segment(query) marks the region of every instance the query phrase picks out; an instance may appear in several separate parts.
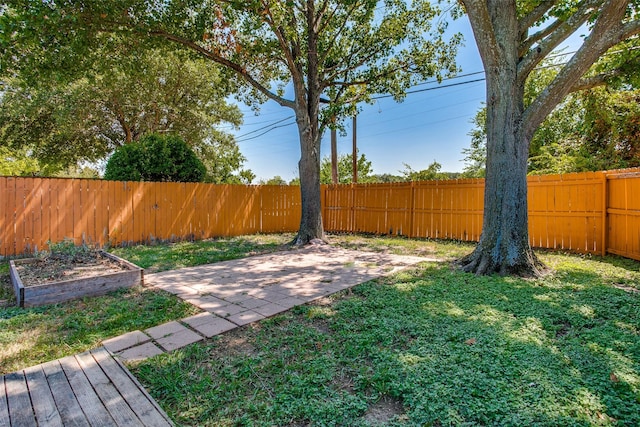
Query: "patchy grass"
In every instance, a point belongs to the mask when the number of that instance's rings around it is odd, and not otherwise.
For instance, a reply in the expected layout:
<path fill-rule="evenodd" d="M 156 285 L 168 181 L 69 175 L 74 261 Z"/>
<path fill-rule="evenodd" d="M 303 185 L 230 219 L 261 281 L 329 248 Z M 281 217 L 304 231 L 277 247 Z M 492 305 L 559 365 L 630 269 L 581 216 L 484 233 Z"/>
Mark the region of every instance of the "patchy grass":
<path fill-rule="evenodd" d="M 328 239 L 331 244 L 348 249 L 377 252 L 387 252 L 398 255 L 412 255 L 428 257 L 434 257 L 446 260 L 453 260 L 461 257 L 471 252 L 476 245 L 472 242 L 451 241 L 428 239 L 410 239 L 405 237 L 397 236 L 352 235 L 348 234 L 329 234 Z"/>
<path fill-rule="evenodd" d="M 149 246 L 141 245 L 119 248 L 112 248 L 108 251 L 122 258 L 126 259 L 143 268 L 147 273 L 151 273 L 235 259 L 285 249 L 287 244 L 293 240 L 294 234 L 276 234 L 272 235 L 260 235 L 210 239 L 192 242 L 163 243 Z"/>
<path fill-rule="evenodd" d="M 457 271 L 446 265 L 429 265 L 382 280 L 369 282 L 313 305 L 302 306 L 267 320 L 138 364 L 133 371 L 178 424 L 212 426 L 259 425 L 440 426 L 451 425 L 640 426 L 640 344 L 639 263 L 613 257 L 597 258 L 545 253 L 541 256 L 556 272 L 540 280 L 493 277 L 478 277 Z"/>
<path fill-rule="evenodd" d="M 129 289 L 117 291 L 102 297 L 90 298 L 59 304 L 26 309 L 13 306 L 0 308 L 0 374 L 7 373 L 58 358 L 82 352 L 100 345 L 102 340 L 135 330 L 148 328 L 168 321 L 182 318 L 200 312 L 197 308 L 163 291 L 135 287 Z"/>
<path fill-rule="evenodd" d="M 211 239 L 193 242 L 164 243 L 150 246 L 140 245 L 121 248 L 113 248 L 109 250 L 118 256 L 128 260 L 145 269 L 146 273 L 151 273 L 229 260 L 287 249 L 289 244 L 294 238 L 294 234 L 287 233 L 283 234 L 259 235 Z M 413 255 L 453 259 L 460 257 L 472 251 L 474 243 L 420 239 L 410 239 L 402 237 L 358 235 L 328 234 L 328 240 L 331 244 L 348 249 L 377 252 L 387 252 L 395 254 Z"/>

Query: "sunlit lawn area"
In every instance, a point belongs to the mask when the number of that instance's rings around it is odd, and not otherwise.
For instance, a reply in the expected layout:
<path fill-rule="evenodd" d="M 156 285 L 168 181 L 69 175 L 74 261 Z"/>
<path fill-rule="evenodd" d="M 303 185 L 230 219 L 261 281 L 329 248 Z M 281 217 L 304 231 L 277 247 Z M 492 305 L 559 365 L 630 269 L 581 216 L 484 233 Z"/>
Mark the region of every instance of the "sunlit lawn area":
<path fill-rule="evenodd" d="M 494 277 L 478 277 L 457 271 L 450 263 L 427 263 L 389 278 L 366 283 L 314 304 L 299 307 L 280 315 L 130 367 L 178 425 L 294 425 L 405 425 L 409 426 L 486 425 L 609 425 L 640 426 L 640 263 L 615 257 L 594 257 L 545 252 L 538 254 L 554 271 L 545 278 L 534 280 Z M 0 308 L 0 364 L 5 372 L 20 364 L 5 352 L 6 345 L 31 331 L 59 342 L 55 356 L 77 352 L 80 347 L 65 341 L 76 334 L 75 342 L 91 347 L 89 336 L 104 334 L 99 322 L 78 314 L 90 301 L 36 309 Z M 243 238 L 117 250 L 117 254 L 155 271 L 276 250 L 294 236 L 284 235 Z M 351 248 L 433 256 L 450 260 L 472 250 L 469 244 L 361 236 L 331 236 L 332 243 Z M 138 328 L 151 312 L 170 312 L 161 304 L 154 308 L 139 305 L 137 317 L 112 329 L 113 335 Z M 189 310 L 179 301 L 172 301 L 173 311 L 165 318 L 178 318 Z M 17 356 L 25 366 L 36 360 L 27 358 L 35 344 Z M 127 291 L 100 301 L 132 299 Z M 155 291 L 131 291 L 145 302 Z M 91 307 L 91 311 L 107 310 L 105 302 Z M 40 329 L 43 319 L 57 326 Z"/>

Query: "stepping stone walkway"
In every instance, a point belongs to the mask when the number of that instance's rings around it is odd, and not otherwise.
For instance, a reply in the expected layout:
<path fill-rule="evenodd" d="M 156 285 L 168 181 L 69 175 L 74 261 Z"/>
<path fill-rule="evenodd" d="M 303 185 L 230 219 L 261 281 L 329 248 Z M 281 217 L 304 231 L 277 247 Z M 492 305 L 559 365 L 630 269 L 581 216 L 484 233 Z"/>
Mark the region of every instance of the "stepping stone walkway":
<path fill-rule="evenodd" d="M 326 245 L 312 245 L 301 249 L 274 253 L 212 264 L 145 275 L 145 284 L 167 291 L 202 309 L 202 313 L 141 331 L 135 331 L 104 341 L 103 345 L 111 354 L 123 360 L 135 361 L 172 351 L 241 326 L 275 315 L 301 305 L 424 261 L 438 261 L 435 259 L 368 252 L 352 251 Z"/>

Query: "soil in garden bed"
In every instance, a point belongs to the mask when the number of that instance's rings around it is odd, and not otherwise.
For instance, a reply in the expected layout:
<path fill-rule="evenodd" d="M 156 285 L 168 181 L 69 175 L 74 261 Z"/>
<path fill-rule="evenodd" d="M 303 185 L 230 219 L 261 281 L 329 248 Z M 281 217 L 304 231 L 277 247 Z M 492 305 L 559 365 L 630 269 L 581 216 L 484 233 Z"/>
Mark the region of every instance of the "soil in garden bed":
<path fill-rule="evenodd" d="M 20 264 L 16 266 L 24 286 L 30 286 L 41 285 L 46 283 L 63 281 L 83 278 L 119 272 L 127 270 L 127 268 L 108 258 L 103 256 L 97 251 L 93 251 L 71 254 L 58 253 L 54 254 L 50 254 L 41 258 L 36 258 L 34 262 Z"/>

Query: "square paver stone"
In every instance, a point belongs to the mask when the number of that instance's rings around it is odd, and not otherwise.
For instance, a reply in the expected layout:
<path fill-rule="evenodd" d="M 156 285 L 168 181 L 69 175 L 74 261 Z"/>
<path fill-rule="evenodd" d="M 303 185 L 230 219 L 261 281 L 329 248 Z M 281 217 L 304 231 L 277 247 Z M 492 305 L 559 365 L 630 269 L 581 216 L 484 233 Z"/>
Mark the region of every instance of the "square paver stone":
<path fill-rule="evenodd" d="M 237 325 L 226 320 L 208 313 L 200 313 L 200 314 L 183 319 L 182 321 L 201 334 L 208 338 L 222 333 L 237 327 Z"/>
<path fill-rule="evenodd" d="M 186 346 L 204 339 L 202 336 L 175 321 L 145 330 L 149 335 L 153 337 L 160 346 L 167 351 L 172 351 Z"/>
<path fill-rule="evenodd" d="M 147 335 L 140 331 L 134 331 L 112 338 L 108 339 L 102 342 L 102 344 L 109 352 L 113 354 L 132 347 L 151 341 L 151 338 Z"/>
<path fill-rule="evenodd" d="M 262 299 L 251 297 L 247 299 L 239 302 L 238 305 L 239 305 L 247 309 L 253 309 L 269 304 L 270 302 Z"/>
<path fill-rule="evenodd" d="M 219 316 L 225 318 L 242 313 L 242 312 L 247 311 L 247 309 L 238 305 L 234 304 L 229 304 L 220 308 L 210 309 L 206 309 L 206 310 Z"/>
<path fill-rule="evenodd" d="M 167 351 L 172 351 L 186 346 L 204 339 L 204 337 L 195 332 L 185 328 L 185 330 L 156 340 L 159 345 Z"/>
<path fill-rule="evenodd" d="M 213 296 L 209 295 L 204 295 L 206 296 L 193 297 L 186 299 L 186 301 L 204 310 L 211 312 L 214 310 L 222 308 L 230 304 L 228 302 Z"/>
<path fill-rule="evenodd" d="M 254 311 L 248 311 L 243 312 L 228 317 L 228 320 L 234 323 L 239 326 L 245 325 L 265 318 L 266 317 Z"/>
<path fill-rule="evenodd" d="M 266 317 L 269 317 L 274 315 L 288 310 L 288 308 L 282 306 L 274 303 L 270 303 L 256 308 L 252 310 Z"/>
<path fill-rule="evenodd" d="M 167 323 L 154 327 L 144 330 L 148 335 L 157 340 L 184 330 L 188 330 L 188 329 L 176 321 L 172 321 Z"/>
<path fill-rule="evenodd" d="M 137 361 L 144 360 L 151 357 L 165 353 L 157 346 L 153 342 L 148 342 L 143 344 L 129 348 L 121 352 L 116 354 L 119 359 L 127 361 Z"/>

